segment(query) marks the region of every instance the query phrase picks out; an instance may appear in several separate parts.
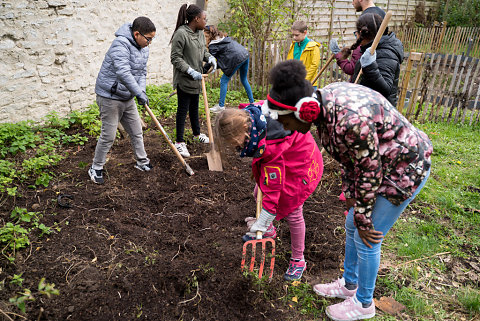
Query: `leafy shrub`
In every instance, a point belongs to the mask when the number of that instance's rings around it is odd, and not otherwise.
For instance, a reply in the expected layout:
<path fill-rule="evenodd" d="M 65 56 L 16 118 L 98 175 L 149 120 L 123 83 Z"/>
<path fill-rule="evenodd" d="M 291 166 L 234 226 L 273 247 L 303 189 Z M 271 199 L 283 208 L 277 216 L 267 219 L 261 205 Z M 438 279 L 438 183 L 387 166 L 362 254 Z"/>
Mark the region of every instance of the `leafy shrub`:
<path fill-rule="evenodd" d="M 439 8 L 441 8 L 439 14 L 439 21 L 447 21 L 447 26 L 453 27 L 453 26 L 476 27 L 480 26 L 480 0 L 441 0 L 440 3 Z M 448 1 L 448 7 L 446 5 Z"/>

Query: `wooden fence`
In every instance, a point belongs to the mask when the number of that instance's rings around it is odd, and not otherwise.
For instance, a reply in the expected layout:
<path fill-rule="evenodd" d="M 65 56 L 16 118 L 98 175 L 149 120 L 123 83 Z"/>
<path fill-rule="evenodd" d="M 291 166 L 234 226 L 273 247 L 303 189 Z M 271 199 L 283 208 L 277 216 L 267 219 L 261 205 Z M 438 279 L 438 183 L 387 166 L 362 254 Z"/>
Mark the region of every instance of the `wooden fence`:
<path fill-rule="evenodd" d="M 403 38 L 407 48 L 423 48 L 428 52 L 409 54 L 406 49 L 406 62 L 402 63 L 399 88 L 399 103 L 397 107 L 410 119 L 421 121 L 441 121 L 477 124 L 480 120 L 480 67 L 479 58 L 468 57 L 464 55 L 454 54 L 463 52 L 479 56 L 479 35 L 470 47 L 466 46 L 469 36 L 479 32 L 480 28 L 442 28 L 439 35 L 443 37 L 437 38 L 438 30 L 424 28 L 404 29 Z M 277 63 L 285 60 L 291 40 L 269 42 L 262 52 L 259 48 L 260 44 L 251 42 L 246 45 L 250 52 L 249 83 L 260 92 L 260 99 L 264 98 L 269 90 L 268 71 Z M 350 76 L 342 72 L 334 60 L 323 73 L 319 79 L 319 88 L 333 82 L 350 80 Z M 319 71 L 331 55 L 328 46 L 328 42 L 324 41 L 321 45 L 321 52 Z M 228 87 L 243 91 L 238 75 L 234 75 Z M 209 82 L 217 82 L 222 73 L 218 72 L 213 77 L 209 77 Z M 439 51 L 435 53 L 428 53 L 430 49 Z"/>
<path fill-rule="evenodd" d="M 475 57 L 480 57 L 480 27 L 447 27 L 445 23 L 437 23 L 435 26 L 427 28 L 398 28 L 394 29 L 397 36 L 403 43 L 405 52 L 410 52 L 439 53 L 446 54 L 463 55 Z"/>
<path fill-rule="evenodd" d="M 408 56 L 407 62 L 404 67 L 402 81 L 399 90 L 399 100 L 396 108 L 408 118 L 422 122 L 426 121 L 435 122 L 439 121 L 467 123 L 471 125 L 480 122 L 480 59 L 458 55 L 428 54 L 411 52 Z"/>

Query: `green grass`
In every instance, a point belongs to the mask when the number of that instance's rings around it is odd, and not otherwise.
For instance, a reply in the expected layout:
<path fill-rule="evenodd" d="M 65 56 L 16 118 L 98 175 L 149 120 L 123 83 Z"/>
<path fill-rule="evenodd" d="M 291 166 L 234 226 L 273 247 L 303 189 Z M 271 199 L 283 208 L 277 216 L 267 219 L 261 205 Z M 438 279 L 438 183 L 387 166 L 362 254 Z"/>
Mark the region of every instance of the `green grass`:
<path fill-rule="evenodd" d="M 480 251 L 480 127 L 463 126 L 456 124 L 440 123 L 436 124 L 414 124 L 429 136 L 434 146 L 431 175 L 426 185 L 415 201 L 410 205 L 386 237 L 383 244 L 382 263 L 387 264 L 377 278 L 377 289 L 381 292 L 380 296 L 390 296 L 407 307 L 403 312 L 408 316 L 408 320 L 472 320 L 480 317 L 480 292 L 475 287 L 477 282 L 466 279 L 462 282 L 455 282 L 455 267 L 468 271 L 468 266 L 461 265 L 462 260 L 471 260 L 475 263 Z M 310 317 L 323 317 L 325 307 L 330 303 L 314 297 L 310 285 L 303 283 L 294 287 L 288 286 L 288 293 L 284 299 L 287 304 Z M 371 320 L 396 320 L 396 318 L 387 314 L 379 313 Z M 291 302 L 294 297 L 299 302 Z M 376 293 L 375 298 L 380 299 Z"/>
<path fill-rule="evenodd" d="M 459 301 L 463 306 L 469 313 L 471 315 L 480 315 L 480 291 L 474 289 L 468 288 L 462 288 L 457 295 Z"/>
<path fill-rule="evenodd" d="M 434 146 L 431 175 L 423 190 L 394 226 L 384 242 L 382 255 L 389 258 L 391 266 L 387 275 L 378 278 L 377 286 L 381 285 L 386 292 L 407 307 L 408 313 L 417 318 L 428 320 L 441 320 L 451 318 L 451 305 L 464 307 L 455 309 L 460 319 L 465 313 L 478 316 L 479 298 L 478 291 L 466 291 L 465 285 L 453 282 L 449 279 L 456 275 L 448 263 L 455 259 L 466 260 L 477 257 L 480 253 L 480 167 L 480 128 L 455 124 L 439 123 L 415 124 L 430 137 Z M 458 296 L 449 294 L 450 289 L 457 289 Z M 474 281 L 469 285 L 474 286 Z"/>

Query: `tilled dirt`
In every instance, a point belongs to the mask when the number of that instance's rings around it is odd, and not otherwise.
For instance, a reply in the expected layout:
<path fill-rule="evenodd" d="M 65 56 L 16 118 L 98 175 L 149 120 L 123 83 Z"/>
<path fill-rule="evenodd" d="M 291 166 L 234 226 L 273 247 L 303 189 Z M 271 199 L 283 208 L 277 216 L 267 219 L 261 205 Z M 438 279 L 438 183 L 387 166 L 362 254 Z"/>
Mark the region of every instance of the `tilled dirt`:
<path fill-rule="evenodd" d="M 255 215 L 255 203 L 252 193 L 254 184 L 250 177 L 250 161 L 231 155 L 223 172 L 209 171 L 205 153 L 208 147 L 199 143 L 188 144 L 192 157 L 186 160 L 196 174 L 189 177 L 157 130 L 151 124 L 145 132 L 145 146 L 154 167 L 153 171 L 147 173 L 136 170 L 129 139 L 117 139 L 109 155 L 105 185 L 96 185 L 88 179 L 87 170 L 94 153 L 96 139 L 91 138 L 85 146 L 70 148 L 68 157 L 53 169 L 57 176 L 47 188 L 21 189 L 22 196 L 3 205 L 2 212 L 8 214 L 15 205 L 43 213 L 45 225 L 52 226 L 56 221 L 62 229 L 34 241 L 29 249 L 19 252 L 14 265 L 3 262 L 1 266 L 8 275 L 23 273 L 23 288 L 35 289 L 40 279 L 44 277 L 60 291 L 60 296 L 40 297 L 26 306 L 28 320 L 300 320 L 305 318 L 279 298 L 285 296 L 283 276 L 290 256 L 290 240 L 288 226 L 284 221 L 277 222 L 276 263 L 272 282 L 260 290 L 252 278 L 243 276 L 240 266 L 243 245 L 241 237 L 246 230 L 245 217 Z M 343 205 L 338 199 L 340 184 L 337 163 L 325 156 L 324 176 L 318 188 L 305 204 L 304 213 L 307 227 L 305 256 L 309 266 L 303 279 L 311 283 L 327 280 L 338 275 L 343 256 Z M 6 302 L 19 290 L 10 284 L 6 284 L 0 300 Z M 65 202 L 72 207 L 63 207 L 58 204 L 59 197 Z M 173 128 L 173 120 L 167 120 L 168 128 Z M 3 309 L 19 313 L 10 306 Z"/>

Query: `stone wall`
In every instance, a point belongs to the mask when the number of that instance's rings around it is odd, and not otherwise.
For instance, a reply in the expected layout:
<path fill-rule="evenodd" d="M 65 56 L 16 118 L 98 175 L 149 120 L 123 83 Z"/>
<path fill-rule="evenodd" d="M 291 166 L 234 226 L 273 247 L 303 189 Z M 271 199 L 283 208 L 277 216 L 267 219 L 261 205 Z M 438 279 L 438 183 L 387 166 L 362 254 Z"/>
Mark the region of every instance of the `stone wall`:
<path fill-rule="evenodd" d="M 125 22 L 131 22 L 138 16 L 147 16 L 156 24 L 157 36 L 150 46 L 147 84 L 164 84 L 172 81 L 172 66 L 170 62 L 170 47 L 169 42 L 175 26 L 179 8 L 185 1 L 169 0 L 0 0 L 0 122 L 15 122 L 28 119 L 38 121 L 51 111 L 56 111 L 61 115 L 67 115 L 70 111 L 85 108 L 95 100 L 94 86 L 96 78 L 105 54 L 114 38 L 115 31 Z M 314 26 L 312 33 L 317 41 L 327 40 L 326 35 L 333 21 L 333 35 L 346 30 L 345 39 L 353 38 L 352 29 L 357 16 L 353 12 L 351 0 L 335 0 L 334 9 L 335 21 L 330 18 L 330 0 L 309 0 L 316 5 L 308 22 Z M 416 3 L 422 0 L 376 0 L 375 3 L 385 9 L 395 10 L 396 19 L 404 20 L 412 14 Z M 209 24 L 216 24 L 225 17 L 227 6 L 226 0 L 199 0 L 195 3 L 207 3 L 207 16 Z M 428 6 L 438 0 L 427 0 Z"/>
<path fill-rule="evenodd" d="M 157 31 L 157 36 L 150 46 L 147 84 L 160 84 L 169 83 L 172 78 L 172 70 L 169 41 L 174 29 L 179 9 L 183 1 L 169 0 L 30 0 L 1 0 L 0 8 L 0 122 L 15 122 L 23 120 L 39 120 L 51 111 L 56 111 L 61 115 L 67 115 L 70 111 L 84 108 L 94 102 L 95 96 L 94 91 L 95 81 L 105 54 L 114 38 L 115 31 L 125 22 L 131 22 L 138 16 L 147 16 L 155 23 Z M 224 14 L 216 8 L 225 7 L 224 0 L 209 0 L 207 9 L 213 13 L 209 15 L 209 23 L 216 23 L 215 13 Z"/>

